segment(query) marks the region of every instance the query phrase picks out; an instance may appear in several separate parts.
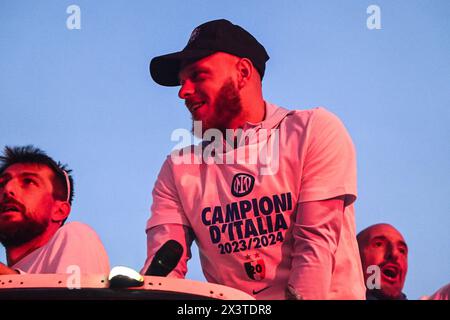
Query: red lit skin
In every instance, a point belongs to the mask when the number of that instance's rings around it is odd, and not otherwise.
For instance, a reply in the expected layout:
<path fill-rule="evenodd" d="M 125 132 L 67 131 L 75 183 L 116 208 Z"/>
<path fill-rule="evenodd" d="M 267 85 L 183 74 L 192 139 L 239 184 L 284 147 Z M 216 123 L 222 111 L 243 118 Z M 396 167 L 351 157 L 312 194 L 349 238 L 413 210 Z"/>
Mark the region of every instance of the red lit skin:
<path fill-rule="evenodd" d="M 380 267 L 381 273 L 381 291 L 385 296 L 393 298 L 400 296 L 404 285 L 408 267 L 408 248 L 404 239 L 398 230 L 388 224 L 377 224 L 366 229 L 358 236 L 358 240 L 365 281 L 367 284 L 367 278 L 371 275 L 366 272 L 368 267 L 372 265 L 376 265 Z M 382 271 L 389 268 L 395 270 L 395 276 L 390 278 Z"/>
<path fill-rule="evenodd" d="M 9 199 L 13 199 L 24 206 L 26 212 L 20 211 L 8 211 L 0 213 L 0 227 L 4 230 L 8 228 L 18 228 L 23 224 L 26 217 L 35 221 L 48 222 L 48 226 L 43 233 L 28 242 L 16 247 L 10 247 L 6 248 L 7 259 L 9 266 L 13 265 L 22 258 L 34 250 L 43 246 L 51 239 L 62 223 L 68 216 L 71 208 L 69 203 L 65 201 L 60 201 L 53 198 L 53 188 L 52 179 L 54 172 L 46 166 L 34 164 L 19 164 L 12 165 L 5 170 L 0 177 L 0 204 Z M 0 264 L 0 274 L 8 273 L 8 268 L 4 264 Z"/>
<path fill-rule="evenodd" d="M 209 129 L 214 112 L 217 105 L 217 96 L 220 90 L 225 83 L 230 80 L 233 82 L 239 93 L 243 109 L 243 112 L 232 120 L 226 127 L 230 129 L 235 129 L 241 127 L 247 122 L 257 123 L 263 121 L 265 112 L 264 101 L 262 96 L 261 81 L 259 75 L 249 59 L 241 58 L 228 54 L 222 52 L 218 52 L 188 65 L 183 68 L 179 75 L 181 87 L 178 94 L 181 99 L 185 100 L 185 103 L 192 115 L 194 120 L 201 121 L 204 130 Z M 200 102 L 204 103 L 201 107 L 196 109 L 194 105 Z"/>

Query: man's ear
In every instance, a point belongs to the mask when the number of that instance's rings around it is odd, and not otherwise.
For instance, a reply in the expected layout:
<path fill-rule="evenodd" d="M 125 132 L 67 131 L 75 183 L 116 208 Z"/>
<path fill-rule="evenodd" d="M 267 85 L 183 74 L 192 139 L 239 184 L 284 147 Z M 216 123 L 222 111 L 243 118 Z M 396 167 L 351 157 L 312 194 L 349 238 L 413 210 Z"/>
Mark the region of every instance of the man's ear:
<path fill-rule="evenodd" d="M 247 58 L 241 58 L 237 63 L 236 68 L 237 66 L 238 74 L 238 79 L 237 83 L 238 85 L 238 89 L 242 89 L 249 81 L 253 75 L 254 69 L 252 62 Z"/>
<path fill-rule="evenodd" d="M 54 208 L 52 213 L 52 217 L 51 217 L 53 222 L 61 222 L 68 218 L 69 213 L 70 215 L 71 208 L 70 204 L 66 201 L 55 201 L 55 203 Z"/>

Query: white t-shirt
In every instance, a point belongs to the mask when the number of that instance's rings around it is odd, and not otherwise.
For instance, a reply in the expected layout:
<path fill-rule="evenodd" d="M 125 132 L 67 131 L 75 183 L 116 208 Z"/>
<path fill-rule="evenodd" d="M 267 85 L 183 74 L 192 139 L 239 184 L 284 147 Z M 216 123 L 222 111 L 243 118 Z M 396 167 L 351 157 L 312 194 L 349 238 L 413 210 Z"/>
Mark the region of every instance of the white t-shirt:
<path fill-rule="evenodd" d="M 57 231 L 47 244 L 35 250 L 10 267 L 26 273 L 38 274 L 45 273 L 57 273 L 62 274 L 71 272 L 69 267 L 74 266 L 79 266 L 81 274 L 109 274 L 109 260 L 104 247 L 95 231 L 87 225 L 79 222 L 72 222 L 64 225 Z"/>
<path fill-rule="evenodd" d="M 190 228 L 194 231 L 204 274 L 208 281 L 240 289 L 260 299 L 284 299 L 287 285 L 291 272 L 293 237 L 292 233 L 295 214 L 303 202 L 323 200 L 345 195 L 345 206 L 337 248 L 333 255 L 331 282 L 327 299 L 365 299 L 365 290 L 355 231 L 353 202 L 356 198 L 356 162 L 353 144 L 345 128 L 338 118 L 323 108 L 302 111 L 296 110 L 289 111 L 266 102 L 266 119 L 258 124 L 247 123 L 244 129 L 246 133 L 252 128 L 255 134 L 237 148 L 214 153 L 206 152 L 211 157 L 222 157 L 224 164 L 207 163 L 193 147 L 185 148 L 180 157 L 168 157 L 161 169 L 153 191 L 152 215 L 147 224 L 148 244 L 148 256 L 143 271 L 150 264 L 156 245 L 163 243 L 165 239 L 181 239 L 180 228 L 171 233 L 168 225 L 180 225 Z M 186 265 L 183 261 L 169 276 L 183 277 L 186 272 Z M 256 163 L 251 161 L 251 151 L 272 150 L 261 154 Z M 181 158 L 195 160 L 193 164 L 179 164 Z M 163 232 L 158 234 L 153 231 L 164 225 Z M 234 157 L 235 161 L 225 163 L 227 156 Z"/>

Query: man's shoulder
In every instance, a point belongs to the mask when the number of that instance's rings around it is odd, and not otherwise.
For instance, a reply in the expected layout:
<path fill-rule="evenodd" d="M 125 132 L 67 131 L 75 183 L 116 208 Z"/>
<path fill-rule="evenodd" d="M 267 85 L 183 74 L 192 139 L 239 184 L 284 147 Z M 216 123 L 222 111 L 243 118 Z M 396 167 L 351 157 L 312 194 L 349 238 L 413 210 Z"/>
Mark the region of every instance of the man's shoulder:
<path fill-rule="evenodd" d="M 270 102 L 266 102 L 266 114 L 269 118 L 280 113 L 284 113 L 287 116 L 293 116 L 299 118 L 309 118 L 313 116 L 317 116 L 321 117 L 325 116 L 331 116 L 335 115 L 326 108 L 327 107 L 321 106 L 310 107 L 304 108 L 292 107 L 286 108 Z"/>
<path fill-rule="evenodd" d="M 314 137 L 314 141 L 327 141 L 330 139 L 342 139 L 341 142 L 347 141 L 349 139 L 351 140 L 350 136 L 343 121 L 335 114 L 324 107 L 320 106 L 315 108 L 300 110 L 302 109 L 291 110 L 287 116 L 283 119 L 283 129 L 292 134 L 297 134 L 303 137 Z"/>
<path fill-rule="evenodd" d="M 67 223 L 60 228 L 55 236 L 62 237 L 70 236 L 81 237 L 90 237 L 94 236 L 97 237 L 97 234 L 92 227 L 84 223 L 76 221 L 75 221 Z"/>
<path fill-rule="evenodd" d="M 326 108 L 327 107 L 320 106 L 316 106 L 318 107 L 314 107 L 307 109 L 296 109 L 292 110 L 292 114 L 296 116 L 298 118 L 310 119 L 311 118 L 318 119 L 337 118 L 337 116 Z"/>
<path fill-rule="evenodd" d="M 186 164 L 184 163 L 191 164 L 201 163 L 204 149 L 211 141 L 200 141 L 199 143 L 186 146 L 182 148 L 172 150 L 172 152 L 166 157 L 165 164 L 171 166 L 173 165 Z"/>
<path fill-rule="evenodd" d="M 300 124 L 306 126 L 310 125 L 311 123 L 315 123 L 332 122 L 339 121 L 339 118 L 325 107 L 321 106 L 314 107 L 305 109 L 288 109 L 282 108 L 272 104 L 273 107 L 284 110 L 288 111 L 284 119 L 287 123 Z"/>

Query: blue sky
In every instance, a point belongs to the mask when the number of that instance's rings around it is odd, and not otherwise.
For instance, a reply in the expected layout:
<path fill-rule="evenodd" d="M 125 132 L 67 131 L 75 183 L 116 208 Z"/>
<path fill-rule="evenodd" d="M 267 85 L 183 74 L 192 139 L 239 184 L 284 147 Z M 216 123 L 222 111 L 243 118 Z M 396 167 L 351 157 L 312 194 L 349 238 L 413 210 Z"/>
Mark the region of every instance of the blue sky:
<path fill-rule="evenodd" d="M 140 270 L 146 255 L 145 223 L 150 213 L 151 191 L 163 160 L 176 143 L 170 140 L 171 132 L 178 128 L 190 128 L 190 115 L 177 95 L 177 89 L 157 86 L 149 77 L 148 64 L 153 56 L 181 50 L 194 27 L 209 20 L 225 18 L 246 28 L 265 46 L 271 58 L 267 64 L 263 87 L 266 100 L 291 109 L 306 109 L 317 106 L 324 106 L 339 116 L 351 134 L 357 150 L 359 198 L 356 203 L 356 219 L 358 231 L 374 223 L 390 222 L 403 233 L 410 248 L 408 273 L 404 292 L 411 298 L 429 294 L 450 281 L 450 232 L 449 126 L 450 116 L 450 1 L 375 1 L 354 0 L 338 1 L 191 1 L 61 1 L 1 1 L 0 9 L 0 146 L 33 144 L 45 150 L 56 159 L 66 162 L 74 171 L 76 195 L 70 220 L 85 221 L 98 232 L 108 251 L 112 265 L 124 265 Z M 81 10 L 81 30 L 69 30 L 66 26 L 67 6 L 77 4 Z M 373 3 L 381 8 L 381 30 L 368 30 L 366 8 Z M 189 279 L 204 280 L 196 255 L 189 264 Z M 6 261 L 2 251 L 0 261 Z"/>

